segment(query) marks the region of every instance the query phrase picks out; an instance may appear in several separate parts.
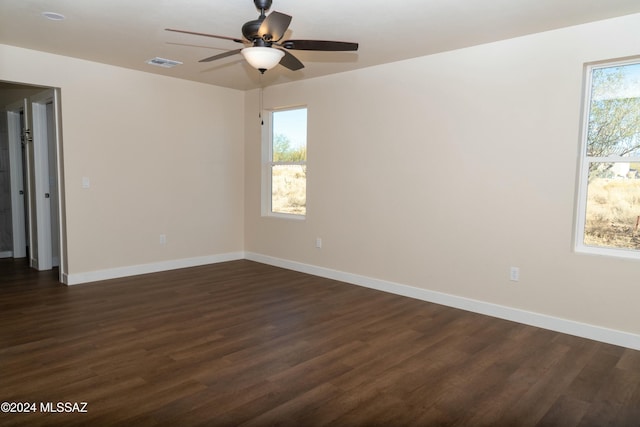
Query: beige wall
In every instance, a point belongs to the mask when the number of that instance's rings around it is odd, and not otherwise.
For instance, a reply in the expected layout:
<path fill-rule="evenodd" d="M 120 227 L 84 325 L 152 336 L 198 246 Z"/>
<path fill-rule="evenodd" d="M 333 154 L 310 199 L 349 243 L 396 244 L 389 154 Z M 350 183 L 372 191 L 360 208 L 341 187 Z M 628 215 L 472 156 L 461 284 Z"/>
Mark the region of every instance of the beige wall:
<path fill-rule="evenodd" d="M 640 54 L 640 14 L 316 79 L 267 88 L 264 92 L 265 109 L 305 103 L 308 107 L 308 217 L 304 222 L 260 217 L 260 138 L 257 91 L 246 93 L 245 249 L 249 252 L 388 281 L 631 333 L 640 333 L 640 309 L 639 262 L 574 253 L 573 238 L 583 63 Z M 521 267 L 521 281 L 509 282 L 509 266 Z M 315 249 L 315 237 L 323 238 L 323 249 Z"/>
<path fill-rule="evenodd" d="M 73 274 L 230 253 L 243 250 L 243 151 L 244 131 L 243 114 L 244 96 L 242 92 L 33 51 L 0 45 L 0 80 L 61 88 L 62 119 L 68 259 L 68 274 Z M 91 188 L 82 189 L 82 177 L 90 178 Z M 167 236 L 167 244 L 163 246 L 158 243 L 161 232 Z"/>

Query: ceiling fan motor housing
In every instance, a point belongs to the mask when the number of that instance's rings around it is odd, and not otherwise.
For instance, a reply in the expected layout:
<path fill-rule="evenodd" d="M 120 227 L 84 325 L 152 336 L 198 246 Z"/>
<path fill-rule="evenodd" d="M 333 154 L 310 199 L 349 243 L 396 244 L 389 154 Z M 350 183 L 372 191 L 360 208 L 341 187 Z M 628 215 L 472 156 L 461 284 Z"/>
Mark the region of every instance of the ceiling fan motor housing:
<path fill-rule="evenodd" d="M 260 16 L 255 20 L 246 22 L 242 27 L 243 36 L 248 40 L 254 43 L 255 46 L 266 46 L 264 47 L 272 46 L 268 37 L 265 41 L 265 35 L 259 34 L 259 30 L 266 17 L 265 12 L 269 10 L 272 4 L 272 0 L 254 0 L 254 3 L 257 9 L 260 10 Z"/>
<path fill-rule="evenodd" d="M 264 15 L 258 19 L 246 22 L 242 27 L 242 32 L 244 37 L 248 40 L 253 42 L 262 41 L 262 37 L 258 34 L 261 25 L 265 18 Z"/>

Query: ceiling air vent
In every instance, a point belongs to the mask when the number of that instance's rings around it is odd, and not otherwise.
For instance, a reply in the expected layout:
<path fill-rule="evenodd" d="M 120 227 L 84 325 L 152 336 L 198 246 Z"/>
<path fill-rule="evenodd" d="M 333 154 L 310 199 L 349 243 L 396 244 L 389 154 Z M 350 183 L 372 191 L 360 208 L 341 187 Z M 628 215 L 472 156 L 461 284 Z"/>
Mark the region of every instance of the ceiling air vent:
<path fill-rule="evenodd" d="M 182 65 L 183 63 L 179 61 L 172 60 L 156 57 L 146 61 L 147 64 L 153 65 L 165 68 L 171 68 L 176 66 L 177 65 Z"/>

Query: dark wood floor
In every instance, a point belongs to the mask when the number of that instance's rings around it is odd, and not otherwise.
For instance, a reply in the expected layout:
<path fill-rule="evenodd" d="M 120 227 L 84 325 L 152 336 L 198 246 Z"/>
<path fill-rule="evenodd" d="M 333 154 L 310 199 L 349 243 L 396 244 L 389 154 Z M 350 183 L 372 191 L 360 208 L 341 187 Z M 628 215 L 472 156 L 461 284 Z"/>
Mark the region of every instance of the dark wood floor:
<path fill-rule="evenodd" d="M 640 352 L 600 343 L 329 280 L 246 261 L 239 261 L 71 287 L 56 284 L 55 273 L 30 271 L 21 261 L 0 260 L 0 402 L 36 402 L 38 413 L 0 413 L 0 426 L 36 425 L 211 426 L 221 425 L 348 426 L 640 426 Z M 42 413 L 40 405 L 49 402 L 87 402 L 86 413 Z"/>

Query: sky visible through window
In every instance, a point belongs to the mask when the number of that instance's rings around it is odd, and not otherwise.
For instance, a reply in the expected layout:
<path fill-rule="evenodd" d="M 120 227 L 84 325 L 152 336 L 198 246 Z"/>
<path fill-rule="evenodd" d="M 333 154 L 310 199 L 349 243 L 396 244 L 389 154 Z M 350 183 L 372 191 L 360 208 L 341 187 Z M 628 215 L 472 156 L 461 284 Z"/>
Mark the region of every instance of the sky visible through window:
<path fill-rule="evenodd" d="M 296 149 L 307 146 L 307 108 L 301 108 L 300 109 L 277 111 L 273 113 L 273 134 L 277 135 L 281 134 L 287 137 L 291 143 L 291 148 Z"/>

